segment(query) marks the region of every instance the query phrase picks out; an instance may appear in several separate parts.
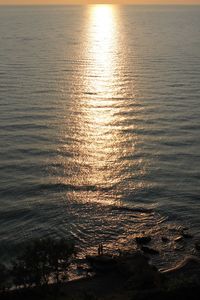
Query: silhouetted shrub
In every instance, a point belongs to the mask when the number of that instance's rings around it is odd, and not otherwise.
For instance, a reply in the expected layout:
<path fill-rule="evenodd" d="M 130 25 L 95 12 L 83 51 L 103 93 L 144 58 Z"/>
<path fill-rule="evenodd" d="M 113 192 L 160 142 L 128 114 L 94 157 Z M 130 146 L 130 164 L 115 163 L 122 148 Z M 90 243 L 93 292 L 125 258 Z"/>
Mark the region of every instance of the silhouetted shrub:
<path fill-rule="evenodd" d="M 27 287 L 44 285 L 49 283 L 50 279 L 55 282 L 62 281 L 67 275 L 68 268 L 70 263 L 70 259 L 75 253 L 75 249 L 73 244 L 65 240 L 66 239 L 54 240 L 49 238 L 47 239 L 39 239 L 35 240 L 28 245 L 25 249 L 22 255 L 21 254 L 13 264 L 12 275 L 13 279 L 13 283 L 18 287 Z"/>
<path fill-rule="evenodd" d="M 10 281 L 9 270 L 4 266 L 6 265 L 0 264 L 0 293 L 4 292 L 4 291 L 10 287 Z"/>

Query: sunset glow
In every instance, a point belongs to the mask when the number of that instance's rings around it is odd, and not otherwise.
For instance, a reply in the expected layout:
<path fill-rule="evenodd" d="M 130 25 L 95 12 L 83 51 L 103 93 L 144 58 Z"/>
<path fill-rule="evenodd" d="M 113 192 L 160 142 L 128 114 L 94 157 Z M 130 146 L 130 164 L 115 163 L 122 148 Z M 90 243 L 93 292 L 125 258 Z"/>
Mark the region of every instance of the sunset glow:
<path fill-rule="evenodd" d="M 118 3 L 119 4 L 138 4 L 136 5 L 143 4 L 161 4 L 165 5 L 172 4 L 183 4 L 185 5 L 200 4 L 200 0 L 106 0 L 56 0 L 0 0 L 0 5 L 51 5 L 55 5 L 76 4 L 91 4 L 95 3 L 110 4 Z"/>

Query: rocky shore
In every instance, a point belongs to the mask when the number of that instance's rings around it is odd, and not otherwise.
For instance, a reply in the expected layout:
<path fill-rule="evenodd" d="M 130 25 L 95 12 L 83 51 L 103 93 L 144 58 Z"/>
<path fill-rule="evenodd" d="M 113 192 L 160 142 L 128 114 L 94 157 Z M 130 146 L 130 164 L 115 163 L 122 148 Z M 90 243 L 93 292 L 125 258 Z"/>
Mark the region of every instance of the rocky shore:
<path fill-rule="evenodd" d="M 132 300 L 162 299 L 200 299 L 200 258 L 193 256 L 188 256 L 172 268 L 165 270 L 159 270 L 151 263 L 149 255 L 145 254 L 141 251 L 137 251 L 132 253 L 124 253 L 117 256 L 110 256 L 105 254 L 94 256 L 89 256 L 85 258 L 90 266 L 90 271 L 95 273 L 95 275 L 61 284 L 59 285 L 51 285 L 41 288 L 21 289 L 17 291 L 11 291 L 1 296 L 1 300 L 14 299 L 57 299 L 62 300 L 66 299 L 75 300 L 101 300 L 105 299 L 110 300 Z"/>
<path fill-rule="evenodd" d="M 102 244 L 99 245 L 97 255 L 87 255 L 83 258 L 74 257 L 74 266 L 85 276 L 79 279 L 68 281 L 57 280 L 57 284 L 48 283 L 39 285 L 36 287 L 31 286 L 27 288 L 18 287 L 18 289 L 8 289 L 0 294 L 0 299 L 4 300 L 27 299 L 34 299 L 81 300 L 127 300 L 170 299 L 196 299 L 200 300 L 200 241 L 190 233 L 187 229 L 183 229 L 172 238 L 168 236 L 162 236 L 161 241 L 164 245 L 173 242 L 179 247 L 184 247 L 188 243 L 193 246 L 194 250 L 193 255 L 189 254 L 183 257 L 181 250 L 179 260 L 170 267 L 161 269 L 155 264 L 155 258 L 161 256 L 159 250 L 153 242 L 152 244 L 153 236 L 141 234 L 135 237 L 135 242 L 137 245 L 137 250 L 119 250 L 114 254 L 110 254 L 104 249 Z M 41 252 L 49 259 L 51 255 L 54 261 L 56 257 L 58 261 L 66 256 L 70 257 L 74 250 L 70 248 L 67 241 L 58 241 L 48 240 L 37 241 L 30 247 L 26 248 L 27 259 L 21 261 L 24 263 L 30 263 L 29 257 L 37 269 L 37 263 L 44 263 L 41 259 L 37 259 Z"/>

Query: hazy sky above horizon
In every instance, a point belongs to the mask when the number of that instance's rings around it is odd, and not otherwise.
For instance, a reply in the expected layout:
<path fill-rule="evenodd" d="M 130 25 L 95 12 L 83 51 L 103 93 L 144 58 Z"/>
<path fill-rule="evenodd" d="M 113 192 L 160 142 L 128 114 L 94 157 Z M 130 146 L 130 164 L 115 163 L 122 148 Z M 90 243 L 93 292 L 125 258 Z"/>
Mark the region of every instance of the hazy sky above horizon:
<path fill-rule="evenodd" d="M 82 4 L 91 3 L 123 3 L 142 4 L 200 4 L 200 0 L 0 0 L 0 4 L 7 5 L 15 5 L 19 4 L 20 5 L 45 4 L 77 4 L 84 3 Z"/>

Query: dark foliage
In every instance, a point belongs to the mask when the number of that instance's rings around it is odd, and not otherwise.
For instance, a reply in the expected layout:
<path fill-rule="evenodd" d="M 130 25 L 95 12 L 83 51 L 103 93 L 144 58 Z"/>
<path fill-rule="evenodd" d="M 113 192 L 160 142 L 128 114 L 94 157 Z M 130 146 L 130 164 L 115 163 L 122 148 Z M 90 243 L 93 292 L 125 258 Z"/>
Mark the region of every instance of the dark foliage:
<path fill-rule="evenodd" d="M 65 279 L 66 279 L 71 257 L 75 254 L 75 249 L 73 244 L 63 239 L 58 240 L 54 240 L 49 238 L 50 239 L 38 239 L 33 241 L 25 247 L 23 254 L 19 256 L 13 264 L 12 275 L 14 285 L 18 287 L 26 287 L 46 285 L 48 284 L 50 280 L 57 283 Z"/>
<path fill-rule="evenodd" d="M 9 284 L 10 284 L 9 280 L 10 276 L 9 275 L 9 270 L 4 266 L 6 265 L 0 264 L 0 292 L 4 292 L 8 287 L 9 289 Z"/>

